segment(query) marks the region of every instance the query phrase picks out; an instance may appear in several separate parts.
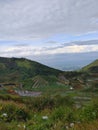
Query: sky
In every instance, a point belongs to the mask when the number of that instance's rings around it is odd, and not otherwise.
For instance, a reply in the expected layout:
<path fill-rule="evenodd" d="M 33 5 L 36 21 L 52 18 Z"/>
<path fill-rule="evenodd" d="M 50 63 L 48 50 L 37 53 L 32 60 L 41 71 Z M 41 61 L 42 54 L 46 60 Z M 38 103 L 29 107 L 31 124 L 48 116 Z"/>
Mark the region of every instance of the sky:
<path fill-rule="evenodd" d="M 67 60 L 69 58 L 70 54 L 75 54 L 75 58 L 79 59 L 78 53 L 79 54 L 84 54 L 89 53 L 91 57 L 92 53 L 96 54 L 94 58 L 97 58 L 98 46 L 98 0 L 84 0 L 86 1 L 80 0 L 13 0 L 0 0 L 0 56 L 5 57 L 24 57 L 44 63 L 48 65 L 50 65 L 52 61 L 52 60 L 56 59 L 58 60 L 54 63 L 60 62 L 59 57 L 64 58 L 65 55 L 68 55 Z M 85 57 L 84 60 L 86 61 Z"/>

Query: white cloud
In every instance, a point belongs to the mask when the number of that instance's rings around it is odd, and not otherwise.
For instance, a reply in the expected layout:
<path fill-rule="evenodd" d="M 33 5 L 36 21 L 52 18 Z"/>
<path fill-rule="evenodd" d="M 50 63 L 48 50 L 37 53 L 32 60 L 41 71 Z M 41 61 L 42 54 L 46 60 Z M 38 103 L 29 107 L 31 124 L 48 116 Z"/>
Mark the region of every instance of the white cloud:
<path fill-rule="evenodd" d="M 45 55 L 54 55 L 70 53 L 78 53 L 93 52 L 97 52 L 98 50 L 98 44 L 92 44 L 90 43 L 90 46 L 88 43 L 89 43 L 88 41 L 87 43 L 87 44 L 84 44 L 83 45 L 83 40 L 81 45 L 81 41 L 79 46 L 79 42 L 78 44 L 73 44 L 69 43 L 69 47 L 67 44 L 67 46 L 63 44 L 59 46 L 47 47 L 39 47 L 31 45 L 23 44 L 23 47 L 21 43 L 21 46 L 17 44 L 18 45 L 12 45 L 8 46 L 6 45 L 2 45 L 0 48 L 0 56 L 19 57 L 26 57 L 39 56 L 40 59 L 40 56 Z M 95 42 L 97 43 L 97 41 Z M 85 41 L 84 42 L 85 43 Z"/>
<path fill-rule="evenodd" d="M 45 54 L 43 55 L 50 54 L 58 54 L 71 53 L 80 53 L 89 52 L 98 51 L 98 45 L 73 45 L 71 46 L 67 46 L 60 48 L 59 47 L 55 49 L 55 48 L 51 50 L 50 48 L 49 51 L 47 47 L 47 50 L 43 50 L 43 49 L 40 51 L 36 51 L 39 53 L 35 53 L 39 55 Z"/>
<path fill-rule="evenodd" d="M 0 0 L 0 33 L 0 39 L 23 39 L 21 40 L 28 39 L 26 40 L 33 39 L 39 39 L 47 37 L 51 35 L 54 35 L 58 33 L 73 34 L 86 33 L 98 30 L 98 23 L 95 21 L 98 21 L 98 0 L 84 0 L 86 1 L 80 0 L 32 0 L 4 0 Z"/>

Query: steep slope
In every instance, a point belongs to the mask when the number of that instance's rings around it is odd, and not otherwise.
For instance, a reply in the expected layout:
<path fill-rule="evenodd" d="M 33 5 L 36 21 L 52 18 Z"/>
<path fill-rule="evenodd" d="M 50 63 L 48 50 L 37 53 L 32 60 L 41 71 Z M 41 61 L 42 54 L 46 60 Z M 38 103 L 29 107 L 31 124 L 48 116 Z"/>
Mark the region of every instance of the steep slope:
<path fill-rule="evenodd" d="M 82 71 L 88 71 L 94 73 L 98 73 L 98 60 L 95 60 L 95 61 L 88 65 L 82 68 Z"/>
<path fill-rule="evenodd" d="M 0 82 L 25 82 L 23 81 L 27 80 L 25 81 L 30 80 L 34 77 L 38 75 L 46 77 L 46 79 L 50 80 L 49 79 L 48 76 L 58 76 L 59 73 L 62 73 L 62 71 L 51 68 L 41 64 L 37 62 L 33 61 L 23 58 L 6 58 L 0 57 Z"/>

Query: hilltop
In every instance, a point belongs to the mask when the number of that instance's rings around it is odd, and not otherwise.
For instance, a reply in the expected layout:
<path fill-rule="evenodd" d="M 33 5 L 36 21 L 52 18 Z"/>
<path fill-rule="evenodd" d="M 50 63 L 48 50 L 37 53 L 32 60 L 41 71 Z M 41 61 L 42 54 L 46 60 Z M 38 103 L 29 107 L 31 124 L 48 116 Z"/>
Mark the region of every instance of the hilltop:
<path fill-rule="evenodd" d="M 35 82 L 34 77 L 36 77 L 36 81 L 39 82 L 40 82 L 39 80 L 41 79 L 41 83 L 42 83 L 42 81 L 45 83 L 49 82 L 47 81 L 51 81 L 53 82 L 60 73 L 64 73 L 62 71 L 52 68 L 49 67 L 34 61 L 29 60 L 25 58 L 8 58 L 0 57 L 0 82 L 16 82 L 20 83 L 20 82 L 24 83 L 28 85 L 30 85 L 33 80 L 34 80 Z M 40 84 L 40 83 L 37 83 L 39 84 Z"/>
<path fill-rule="evenodd" d="M 60 86 L 60 89 L 67 86 L 70 90 L 70 86 L 71 87 L 75 89 L 83 89 L 90 85 L 94 82 L 95 84 L 95 78 L 98 74 L 98 60 L 95 61 L 88 65 L 84 67 L 79 71 L 66 71 L 66 72 L 52 68 L 49 67 L 34 61 L 24 58 L 8 58 L 0 57 L 0 86 L 4 85 L 5 86 L 10 86 L 19 87 L 19 90 L 23 89 L 29 90 L 33 90 L 36 88 L 41 88 L 39 87 L 46 89 L 47 92 L 50 88 L 52 92 L 54 88 L 59 88 Z M 8 87 L 9 89 L 10 91 L 10 87 Z M 90 83 L 89 81 L 90 79 Z M 11 88 L 12 90 L 12 87 Z"/>
<path fill-rule="evenodd" d="M 86 71 L 96 73 L 98 73 L 98 59 L 93 62 L 82 68 L 82 71 Z"/>

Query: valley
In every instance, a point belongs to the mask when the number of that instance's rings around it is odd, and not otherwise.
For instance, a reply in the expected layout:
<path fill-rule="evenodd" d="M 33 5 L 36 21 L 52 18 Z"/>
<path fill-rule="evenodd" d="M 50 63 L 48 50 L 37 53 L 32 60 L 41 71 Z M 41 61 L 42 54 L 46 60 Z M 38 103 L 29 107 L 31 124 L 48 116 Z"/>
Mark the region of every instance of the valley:
<path fill-rule="evenodd" d="M 51 68 L 43 65 L 34 61 L 29 60 L 24 58 L 5 58 L 1 57 L 0 60 L 0 130 L 34 130 L 68 130 L 66 129 L 73 130 L 84 130 L 82 129 L 91 130 L 97 130 L 98 126 L 97 124 L 98 114 L 98 60 L 97 60 L 90 64 L 76 71 L 63 71 Z"/>

